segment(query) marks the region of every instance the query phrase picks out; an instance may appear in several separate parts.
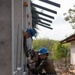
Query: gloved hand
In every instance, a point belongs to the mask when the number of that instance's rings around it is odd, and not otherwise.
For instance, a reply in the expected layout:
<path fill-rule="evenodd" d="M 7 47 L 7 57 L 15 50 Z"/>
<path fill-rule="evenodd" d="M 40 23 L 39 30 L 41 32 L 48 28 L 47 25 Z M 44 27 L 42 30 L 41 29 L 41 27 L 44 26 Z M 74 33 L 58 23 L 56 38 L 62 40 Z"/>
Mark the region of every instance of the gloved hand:
<path fill-rule="evenodd" d="M 28 65 L 27 63 L 27 68 L 30 69 L 29 63 Z"/>

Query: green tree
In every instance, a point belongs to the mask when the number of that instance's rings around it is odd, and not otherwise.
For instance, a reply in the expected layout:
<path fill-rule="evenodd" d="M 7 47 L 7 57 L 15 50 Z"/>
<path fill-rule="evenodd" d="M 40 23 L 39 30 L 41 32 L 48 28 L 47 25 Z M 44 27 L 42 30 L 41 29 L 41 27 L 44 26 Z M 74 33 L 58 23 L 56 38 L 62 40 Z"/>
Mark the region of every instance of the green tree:
<path fill-rule="evenodd" d="M 46 47 L 47 49 L 51 51 L 51 47 L 53 46 L 56 41 L 48 39 L 44 39 L 46 38 L 42 39 L 33 40 L 33 49 L 38 49 L 42 47 Z"/>
<path fill-rule="evenodd" d="M 68 13 L 64 13 L 65 19 L 67 21 L 71 24 L 73 30 L 74 29 L 75 31 L 75 5 L 73 6 L 74 8 L 68 10 Z"/>
<path fill-rule="evenodd" d="M 50 57 L 52 57 L 54 59 L 58 59 L 67 58 L 65 57 L 69 56 L 70 52 L 70 44 L 60 44 L 59 41 L 47 39 L 43 38 L 45 39 L 41 39 L 33 40 L 33 44 L 32 42 L 33 48 L 34 50 L 38 50 L 42 47 L 46 47 L 50 52 Z"/>
<path fill-rule="evenodd" d="M 54 57 L 56 59 L 62 59 L 67 57 L 68 56 L 67 52 L 69 52 L 69 49 L 67 45 L 64 45 L 59 43 L 56 45 L 56 49 Z"/>

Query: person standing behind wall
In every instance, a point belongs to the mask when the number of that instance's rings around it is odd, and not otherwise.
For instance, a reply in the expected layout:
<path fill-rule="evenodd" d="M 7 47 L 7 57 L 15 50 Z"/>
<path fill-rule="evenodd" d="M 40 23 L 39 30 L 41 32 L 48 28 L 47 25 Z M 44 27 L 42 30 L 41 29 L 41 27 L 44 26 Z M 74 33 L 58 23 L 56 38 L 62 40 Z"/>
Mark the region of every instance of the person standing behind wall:
<path fill-rule="evenodd" d="M 29 38 L 33 39 L 31 38 L 33 37 L 35 33 L 33 29 L 29 28 L 27 28 L 27 31 L 23 32 L 23 44 L 24 56 L 26 56 L 28 59 L 29 55 L 27 44 L 27 39 Z M 26 67 L 27 63 L 25 58 L 24 61 L 24 72 L 26 71 L 27 65 Z"/>
<path fill-rule="evenodd" d="M 23 39 L 23 47 L 26 57 L 29 57 L 27 45 L 26 40 L 27 38 L 31 38 L 32 40 L 32 36 L 33 37 L 35 33 L 33 29 L 29 28 L 31 29 L 27 29 L 27 31 L 23 32 L 23 36 L 24 34 Z"/>

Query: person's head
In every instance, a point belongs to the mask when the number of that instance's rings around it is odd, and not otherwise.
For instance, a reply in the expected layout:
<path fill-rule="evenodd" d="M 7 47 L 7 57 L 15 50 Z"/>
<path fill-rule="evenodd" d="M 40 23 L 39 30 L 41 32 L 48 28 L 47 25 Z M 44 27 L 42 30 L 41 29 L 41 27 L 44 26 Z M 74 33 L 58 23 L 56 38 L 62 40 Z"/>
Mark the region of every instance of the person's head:
<path fill-rule="evenodd" d="M 49 51 L 44 47 L 43 47 L 39 49 L 38 54 L 41 59 L 45 59 L 48 55 Z"/>
<path fill-rule="evenodd" d="M 26 32 L 24 32 L 25 39 L 26 38 L 32 37 L 31 38 L 33 37 L 35 33 L 33 29 L 29 28 L 28 27 Z"/>

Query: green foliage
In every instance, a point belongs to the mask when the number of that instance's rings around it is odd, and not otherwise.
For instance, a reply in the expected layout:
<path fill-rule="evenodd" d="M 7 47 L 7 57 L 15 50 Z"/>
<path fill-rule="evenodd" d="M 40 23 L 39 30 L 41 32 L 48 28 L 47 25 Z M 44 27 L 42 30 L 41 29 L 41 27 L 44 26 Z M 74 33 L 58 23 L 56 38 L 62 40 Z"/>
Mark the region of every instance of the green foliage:
<path fill-rule="evenodd" d="M 69 45 L 64 45 L 59 43 L 56 45 L 56 49 L 54 57 L 53 55 L 54 59 L 62 59 L 67 57 L 68 55 L 69 49 Z"/>
<path fill-rule="evenodd" d="M 74 29 L 75 31 L 75 6 L 74 4 L 74 8 L 70 9 L 69 9 L 67 13 L 64 13 L 65 19 L 67 21 L 71 24 L 73 30 Z"/>
<path fill-rule="evenodd" d="M 44 39 L 37 39 L 37 40 L 33 40 L 33 43 L 32 44 L 33 44 L 33 48 L 34 50 L 39 50 L 41 47 L 46 47 L 50 51 L 50 57 L 52 57 L 53 59 L 61 59 L 66 57 L 69 56 L 70 52 L 69 50 L 70 50 L 70 44 L 65 44 L 65 45 L 60 44 L 59 41 L 56 41 L 56 40 L 45 39 L 45 38 Z M 66 51 L 68 51 L 66 52 Z M 68 52 L 68 53 L 67 53 Z"/>
<path fill-rule="evenodd" d="M 33 40 L 33 49 L 38 49 L 42 47 L 46 47 L 49 51 L 51 48 L 51 46 L 53 46 L 55 41 L 54 40 L 44 39 L 46 38 L 42 39 Z"/>

